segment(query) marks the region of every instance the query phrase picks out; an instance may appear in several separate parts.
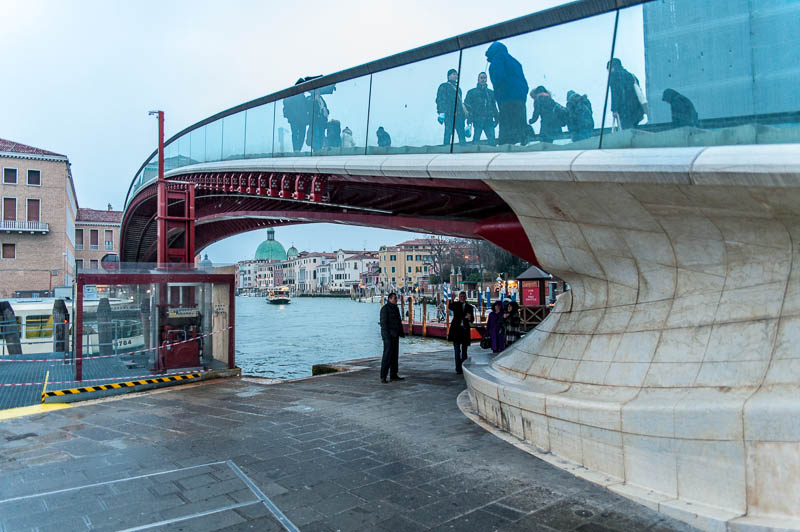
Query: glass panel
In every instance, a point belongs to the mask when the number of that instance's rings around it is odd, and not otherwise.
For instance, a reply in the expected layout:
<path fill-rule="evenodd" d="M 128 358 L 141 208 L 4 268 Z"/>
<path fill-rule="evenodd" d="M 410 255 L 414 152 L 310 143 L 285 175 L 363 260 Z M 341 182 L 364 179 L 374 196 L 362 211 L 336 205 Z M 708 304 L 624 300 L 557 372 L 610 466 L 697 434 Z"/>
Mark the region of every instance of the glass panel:
<path fill-rule="evenodd" d="M 632 135 L 619 134 L 603 140 L 603 147 L 682 146 L 798 142 L 800 135 L 796 110 L 800 107 L 800 95 L 796 89 L 800 36 L 800 3 L 783 0 L 711 0 L 702 4 L 684 0 L 675 0 L 667 4 L 658 2 L 627 9 L 621 12 L 616 49 L 630 52 L 618 55 L 624 65 L 627 61 L 639 62 L 646 79 L 640 79 L 647 95 L 649 116 Z"/>
<path fill-rule="evenodd" d="M 245 158 L 253 158 L 272 157 L 272 151 L 275 104 L 272 103 L 246 110 Z"/>
<path fill-rule="evenodd" d="M 607 14 L 522 35 L 497 43 L 485 44 L 464 50 L 462 57 L 462 82 L 467 112 L 467 133 L 472 133 L 469 145 L 455 143 L 453 151 L 524 151 L 597 148 L 608 74 L 605 67 L 610 55 L 616 13 Z M 580 53 L 570 53 L 563 43 L 574 42 L 576 34 L 592 46 L 581 47 Z"/>
<path fill-rule="evenodd" d="M 310 93 L 302 93 L 276 102 L 274 150 L 274 156 L 291 155 L 295 156 L 310 155 L 310 138 L 309 129 L 312 111 L 312 98 Z"/>
<path fill-rule="evenodd" d="M 446 109 L 442 97 L 437 108 L 437 97 L 442 84 L 448 83 L 448 71 L 458 68 L 459 52 L 449 54 L 378 73 L 373 75 L 369 122 L 368 153 L 441 153 L 450 151 L 450 140 L 443 141 L 449 132 Z"/>
<path fill-rule="evenodd" d="M 178 143 L 179 142 L 175 141 L 165 147 L 164 152 L 164 161 L 165 173 L 180 166 L 179 164 Z"/>
<path fill-rule="evenodd" d="M 223 118 L 223 133 L 222 160 L 240 159 L 244 158 L 245 134 L 245 111 Z"/>
<path fill-rule="evenodd" d="M 364 154 L 369 103 L 370 76 L 362 77 L 315 90 L 312 111 L 312 154 L 319 155 Z"/>
<path fill-rule="evenodd" d="M 143 170 L 142 174 L 143 176 L 143 184 L 153 179 L 157 178 L 158 174 L 158 156 L 154 155 L 150 160 Z"/>
<path fill-rule="evenodd" d="M 205 141 L 205 162 L 210 162 L 222 160 L 222 137 L 223 133 L 222 128 L 222 120 L 218 120 L 205 126 L 206 130 Z"/>
<path fill-rule="evenodd" d="M 190 139 L 190 150 L 191 148 L 190 157 L 193 164 L 205 162 L 205 126 L 191 131 L 189 135 Z"/>
<path fill-rule="evenodd" d="M 194 163 L 191 158 L 190 139 L 190 134 L 186 134 L 179 138 L 177 142 L 178 146 L 178 157 L 177 162 L 179 167 L 186 166 Z"/>

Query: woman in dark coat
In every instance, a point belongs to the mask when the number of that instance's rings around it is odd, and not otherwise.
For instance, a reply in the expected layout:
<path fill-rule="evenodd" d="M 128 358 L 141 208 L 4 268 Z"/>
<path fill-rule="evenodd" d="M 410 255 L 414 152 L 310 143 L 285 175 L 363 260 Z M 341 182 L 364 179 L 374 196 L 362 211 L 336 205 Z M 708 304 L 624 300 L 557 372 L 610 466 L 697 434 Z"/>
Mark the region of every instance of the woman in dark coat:
<path fill-rule="evenodd" d="M 618 117 L 622 129 L 631 129 L 641 122 L 645 114 L 645 110 L 636 91 L 640 91 L 639 82 L 635 75 L 626 70 L 618 58 L 613 58 L 608 63 L 606 68 L 610 70 L 609 81 L 609 86 L 611 94 L 611 112 Z"/>
<path fill-rule="evenodd" d="M 492 312 L 489 314 L 487 324 L 487 334 L 490 336 L 492 353 L 496 354 L 504 350 L 506 346 L 505 337 L 505 329 L 504 324 L 506 316 L 503 309 L 503 305 L 501 301 L 495 301 L 492 307 Z"/>
<path fill-rule="evenodd" d="M 474 309 L 472 305 L 467 302 L 466 293 L 462 291 L 459 294 L 458 301 L 455 301 L 450 304 L 450 310 L 453 315 L 448 334 L 448 340 L 453 342 L 455 358 L 455 365 L 456 373 L 462 373 L 462 365 L 468 356 L 468 347 L 471 343 L 471 324 L 474 320 Z"/>
<path fill-rule="evenodd" d="M 553 99 L 551 95 L 544 86 L 539 86 L 531 91 L 530 95 L 534 102 L 534 109 L 533 114 L 528 123 L 532 125 L 537 121 L 541 119 L 539 134 L 539 141 L 551 143 L 562 133 L 562 128 L 567 122 L 567 110 Z"/>

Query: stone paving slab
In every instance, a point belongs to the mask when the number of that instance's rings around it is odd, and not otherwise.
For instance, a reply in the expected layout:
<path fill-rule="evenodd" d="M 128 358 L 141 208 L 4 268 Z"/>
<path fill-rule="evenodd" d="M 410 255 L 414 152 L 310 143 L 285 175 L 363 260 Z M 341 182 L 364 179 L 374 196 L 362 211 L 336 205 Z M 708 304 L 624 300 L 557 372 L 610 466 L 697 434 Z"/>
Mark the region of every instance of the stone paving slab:
<path fill-rule="evenodd" d="M 61 530 L 117 530 L 159 522 L 147 530 L 283 530 L 281 525 L 231 464 L 302 531 L 544 531 L 684 531 L 693 529 L 552 466 L 493 436 L 461 415 L 455 399 L 464 388 L 464 380 L 453 372 L 451 351 L 401 356 L 401 372 L 408 380 L 383 385 L 378 380 L 377 361 L 359 362 L 366 370 L 278 384 L 260 384 L 255 379 L 228 379 L 101 402 L 0 422 L 0 531 L 45 530 L 63 523 Z"/>

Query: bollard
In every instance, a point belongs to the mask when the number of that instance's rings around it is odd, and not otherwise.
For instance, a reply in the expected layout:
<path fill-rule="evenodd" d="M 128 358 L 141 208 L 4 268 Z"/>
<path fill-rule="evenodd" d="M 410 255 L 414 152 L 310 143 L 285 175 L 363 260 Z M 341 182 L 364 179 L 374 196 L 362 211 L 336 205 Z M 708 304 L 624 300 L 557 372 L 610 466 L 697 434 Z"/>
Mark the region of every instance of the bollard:
<path fill-rule="evenodd" d="M 423 298 L 422 305 L 422 336 L 426 338 L 426 331 L 427 311 L 427 303 L 426 299 Z"/>
<path fill-rule="evenodd" d="M 104 297 L 100 301 L 97 308 L 98 332 L 98 340 L 100 351 L 100 355 L 109 355 L 113 354 L 113 338 L 112 317 L 110 304 L 108 298 Z"/>
<path fill-rule="evenodd" d="M 450 323 L 449 315 L 450 301 L 448 298 L 446 301 L 445 320 L 446 318 L 446 337 L 449 337 Z"/>
<path fill-rule="evenodd" d="M 0 301 L 0 322 L 3 322 L 0 326 L 0 331 L 3 337 L 7 354 L 12 355 L 17 355 L 22 354 L 22 350 L 20 341 L 19 328 L 16 321 L 16 317 L 13 309 L 11 305 L 8 301 Z"/>
<path fill-rule="evenodd" d="M 65 303 L 63 299 L 55 299 L 52 312 L 53 316 L 53 351 L 56 353 L 66 353 L 69 349 L 69 314 Z"/>
<path fill-rule="evenodd" d="M 409 296 L 409 315 L 408 319 L 409 325 L 409 330 L 408 335 L 413 337 L 413 332 L 414 310 L 414 300 L 413 296 Z"/>

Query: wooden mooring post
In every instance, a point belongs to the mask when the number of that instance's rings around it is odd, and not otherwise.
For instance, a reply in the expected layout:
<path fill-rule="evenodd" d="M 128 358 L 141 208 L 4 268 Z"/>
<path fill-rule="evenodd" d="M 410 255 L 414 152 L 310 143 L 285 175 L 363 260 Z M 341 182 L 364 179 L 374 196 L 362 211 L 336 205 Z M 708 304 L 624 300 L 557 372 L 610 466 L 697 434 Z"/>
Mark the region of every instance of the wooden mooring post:
<path fill-rule="evenodd" d="M 427 303 L 426 299 L 423 298 L 422 305 L 422 336 L 424 337 L 428 336 L 426 334 L 427 310 Z"/>

